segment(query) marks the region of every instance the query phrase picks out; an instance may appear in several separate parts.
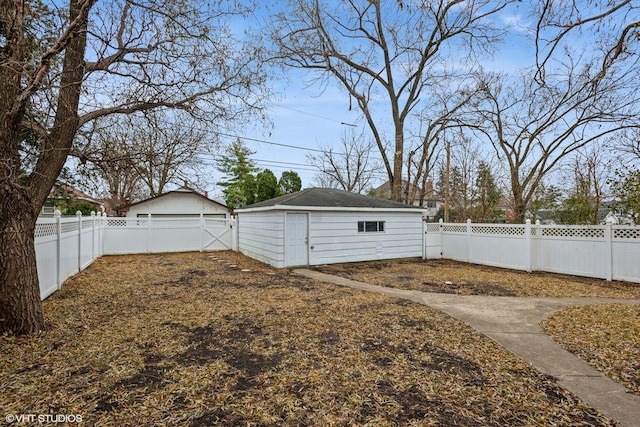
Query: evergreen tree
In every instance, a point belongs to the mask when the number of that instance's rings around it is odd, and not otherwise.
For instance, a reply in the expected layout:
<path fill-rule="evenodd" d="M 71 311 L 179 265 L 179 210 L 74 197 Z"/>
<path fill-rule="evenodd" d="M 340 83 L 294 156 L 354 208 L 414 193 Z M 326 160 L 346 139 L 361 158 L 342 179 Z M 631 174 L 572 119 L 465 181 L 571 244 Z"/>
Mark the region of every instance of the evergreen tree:
<path fill-rule="evenodd" d="M 636 170 L 629 168 L 618 170 L 617 171 L 618 178 L 610 181 L 611 191 L 616 200 L 617 208 L 620 212 L 636 215 L 635 220 L 637 222 L 639 218 L 637 216 L 640 211 L 640 170 Z"/>
<path fill-rule="evenodd" d="M 494 218 L 500 214 L 497 211 L 497 206 L 501 199 L 502 195 L 495 181 L 495 179 L 488 164 L 481 160 L 478 165 L 475 185 L 476 189 L 477 199 L 475 207 L 475 218 L 484 220 Z"/>
<path fill-rule="evenodd" d="M 276 197 L 278 194 L 278 181 L 276 177 L 273 172 L 269 169 L 265 169 L 257 175 L 256 180 L 256 195 L 255 202 L 258 202 Z"/>
<path fill-rule="evenodd" d="M 557 211 L 559 206 L 559 202 L 562 192 L 557 186 L 541 183 L 536 189 L 530 203 L 530 212 L 533 217 L 533 221 L 538 220 L 553 220 L 557 219 Z"/>
<path fill-rule="evenodd" d="M 280 195 L 293 193 L 301 190 L 302 186 L 302 182 L 300 177 L 297 172 L 293 171 L 284 171 L 282 174 L 278 184 L 279 190 Z"/>
<path fill-rule="evenodd" d="M 594 197 L 591 192 L 591 182 L 586 179 L 582 179 L 577 182 L 574 190 L 562 203 L 557 216 L 561 224 L 593 224 L 596 216 L 597 206 L 595 202 Z"/>
<path fill-rule="evenodd" d="M 228 206 L 234 208 L 245 206 L 254 202 L 256 189 L 256 181 L 253 173 L 258 170 L 254 163 L 249 157 L 255 153 L 248 148 L 242 141 L 238 139 L 226 150 L 226 154 L 222 155 L 221 159 L 217 161 L 217 169 L 225 175 L 226 180 L 218 182 L 217 185 L 223 186 L 223 193 L 225 196 L 225 201 Z"/>

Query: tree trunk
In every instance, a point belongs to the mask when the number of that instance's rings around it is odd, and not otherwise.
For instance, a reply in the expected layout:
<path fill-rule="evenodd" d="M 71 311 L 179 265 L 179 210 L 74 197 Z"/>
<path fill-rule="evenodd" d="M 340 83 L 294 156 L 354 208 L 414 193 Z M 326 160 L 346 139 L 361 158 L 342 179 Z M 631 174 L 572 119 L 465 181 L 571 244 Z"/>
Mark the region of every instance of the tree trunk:
<path fill-rule="evenodd" d="M 45 324 L 41 301 L 35 254 L 34 239 L 35 219 L 31 213 L 29 204 L 21 194 L 7 195 L 5 191 L 1 191 L 3 204 L 0 226 L 0 246 L 4 255 L 0 258 L 0 334 L 7 333 L 19 335 L 37 333 L 45 328 Z"/>
<path fill-rule="evenodd" d="M 21 138 L 19 130 L 30 94 L 38 90 L 37 82 L 26 92 L 22 92 L 21 82 L 28 79 L 25 73 L 28 67 L 22 67 L 24 60 L 24 30 L 22 19 L 24 12 L 24 2 L 8 2 L 10 14 L 0 10 L 0 18 L 11 22 L 15 29 L 8 38 L 7 45 L 16 48 L 0 50 L 0 63 L 2 71 L 0 78 L 0 170 L 0 246 L 3 252 L 0 262 L 0 334 L 7 333 L 18 335 L 35 333 L 45 328 L 44 316 L 41 303 L 35 251 L 34 234 L 38 214 L 65 163 L 78 127 L 78 110 L 80 91 L 84 75 L 84 53 L 86 45 L 87 13 L 94 1 L 70 0 L 70 18 L 76 25 L 67 36 L 54 123 L 48 135 L 41 140 L 38 159 L 32 171 L 27 175 L 22 168 L 19 149 Z M 48 62 L 44 61 L 38 72 L 48 73 Z"/>
<path fill-rule="evenodd" d="M 395 149 L 393 159 L 393 179 L 391 182 L 391 199 L 395 201 L 402 202 L 403 200 L 402 181 L 402 177 L 404 154 L 404 143 L 403 124 L 396 119 L 395 129 L 396 127 L 395 136 Z"/>
<path fill-rule="evenodd" d="M 512 215 L 513 215 L 512 221 L 515 223 L 525 223 L 525 216 L 527 209 L 528 203 L 523 199 L 521 195 L 514 195 L 514 207 Z"/>

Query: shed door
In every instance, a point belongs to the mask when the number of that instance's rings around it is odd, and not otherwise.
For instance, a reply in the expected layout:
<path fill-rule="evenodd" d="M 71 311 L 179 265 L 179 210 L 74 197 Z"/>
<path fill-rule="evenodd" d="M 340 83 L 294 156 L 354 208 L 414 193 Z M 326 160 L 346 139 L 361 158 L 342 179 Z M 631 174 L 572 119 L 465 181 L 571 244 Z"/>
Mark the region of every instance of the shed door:
<path fill-rule="evenodd" d="M 299 266 L 308 265 L 308 213 L 286 213 L 285 261 L 285 266 Z"/>

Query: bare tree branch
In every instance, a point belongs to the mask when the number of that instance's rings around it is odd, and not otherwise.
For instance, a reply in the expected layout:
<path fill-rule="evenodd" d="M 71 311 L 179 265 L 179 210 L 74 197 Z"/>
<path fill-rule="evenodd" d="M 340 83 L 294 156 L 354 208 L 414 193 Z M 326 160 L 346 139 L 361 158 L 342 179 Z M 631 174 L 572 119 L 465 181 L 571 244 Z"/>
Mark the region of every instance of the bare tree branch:
<path fill-rule="evenodd" d="M 422 98 L 428 98 L 442 86 L 432 84 L 448 54 L 444 48 L 454 49 L 470 46 L 470 60 L 475 49 L 488 49 L 499 34 L 488 18 L 502 10 L 510 1 L 492 1 L 476 0 L 463 2 L 456 0 L 423 3 L 405 7 L 392 2 L 372 1 L 353 1 L 330 4 L 318 0 L 293 2 L 296 6 L 277 17 L 273 25 L 273 35 L 277 48 L 275 58 L 286 66 L 316 71 L 317 82 L 326 83 L 329 79 L 337 81 L 361 111 L 376 143 L 392 186 L 392 198 L 401 200 L 401 179 L 406 166 L 406 124 L 417 110 Z M 383 101 L 390 113 L 386 118 L 379 114 L 379 105 Z M 384 122 L 390 122 L 393 128 L 387 137 L 382 130 Z"/>

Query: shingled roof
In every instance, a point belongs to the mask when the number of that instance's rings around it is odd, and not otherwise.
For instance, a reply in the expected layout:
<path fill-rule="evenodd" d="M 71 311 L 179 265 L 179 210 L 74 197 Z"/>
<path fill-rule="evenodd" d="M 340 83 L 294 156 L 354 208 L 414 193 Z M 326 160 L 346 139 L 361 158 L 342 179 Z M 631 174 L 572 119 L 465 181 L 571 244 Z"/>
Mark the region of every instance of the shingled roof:
<path fill-rule="evenodd" d="M 322 188 L 310 188 L 304 190 L 274 198 L 253 204 L 237 210 L 282 206 L 309 207 L 370 208 L 416 209 L 416 206 L 406 204 L 385 199 L 358 194 L 336 189 Z"/>

